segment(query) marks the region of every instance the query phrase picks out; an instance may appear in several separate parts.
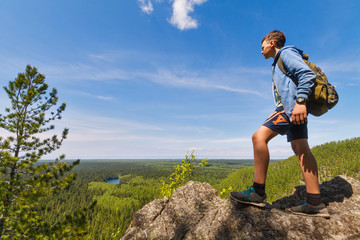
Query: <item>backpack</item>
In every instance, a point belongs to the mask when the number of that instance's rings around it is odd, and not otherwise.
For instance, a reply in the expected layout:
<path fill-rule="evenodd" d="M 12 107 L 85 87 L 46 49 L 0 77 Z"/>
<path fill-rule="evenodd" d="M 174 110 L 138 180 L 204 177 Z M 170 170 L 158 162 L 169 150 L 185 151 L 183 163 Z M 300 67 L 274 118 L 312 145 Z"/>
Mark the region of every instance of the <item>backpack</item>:
<path fill-rule="evenodd" d="M 334 107 L 337 103 L 339 98 L 334 86 L 333 86 L 328 82 L 327 78 L 321 69 L 314 64 L 308 61 L 309 55 L 305 54 L 302 56 L 304 61 L 309 67 L 316 75 L 316 81 L 314 85 L 311 90 L 311 94 L 309 96 L 308 101 L 308 105 L 307 103 L 309 113 L 315 116 L 320 116 L 327 112 L 330 109 Z M 298 81 L 285 67 L 280 55 L 277 61 L 278 66 L 283 73 L 292 79 L 294 83 L 298 86 Z"/>

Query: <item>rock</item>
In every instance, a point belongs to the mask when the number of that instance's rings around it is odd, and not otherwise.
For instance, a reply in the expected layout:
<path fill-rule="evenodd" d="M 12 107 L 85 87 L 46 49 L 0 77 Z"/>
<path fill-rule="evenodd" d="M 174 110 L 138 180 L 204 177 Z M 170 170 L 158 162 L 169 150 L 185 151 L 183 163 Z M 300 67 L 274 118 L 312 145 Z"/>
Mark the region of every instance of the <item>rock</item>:
<path fill-rule="evenodd" d="M 299 204 L 305 200 L 306 190 L 304 186 L 297 186 L 293 195 L 280 199 L 263 209 L 235 203 L 229 199 L 221 199 L 216 191 L 207 183 L 202 183 L 191 181 L 184 186 L 176 190 L 170 199 L 166 198 L 155 200 L 145 206 L 136 213 L 128 229 L 122 239 L 154 239 L 158 240 L 179 239 L 286 239 L 360 239 L 360 182 L 345 176 L 339 176 L 321 185 L 321 191 L 328 208 L 331 218 L 327 219 L 316 217 L 310 217 L 294 215 L 287 213 L 283 209 Z"/>

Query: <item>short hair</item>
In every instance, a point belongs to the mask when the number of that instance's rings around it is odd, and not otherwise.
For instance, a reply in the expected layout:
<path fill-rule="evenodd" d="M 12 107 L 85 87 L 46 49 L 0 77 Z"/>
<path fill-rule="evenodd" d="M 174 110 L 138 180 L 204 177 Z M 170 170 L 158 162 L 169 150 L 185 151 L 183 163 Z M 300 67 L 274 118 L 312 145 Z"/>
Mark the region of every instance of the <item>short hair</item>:
<path fill-rule="evenodd" d="M 266 40 L 271 40 L 275 41 L 275 46 L 279 48 L 281 48 L 285 45 L 286 39 L 285 35 L 284 33 L 277 30 L 275 30 L 269 33 L 263 38 L 262 43 Z"/>

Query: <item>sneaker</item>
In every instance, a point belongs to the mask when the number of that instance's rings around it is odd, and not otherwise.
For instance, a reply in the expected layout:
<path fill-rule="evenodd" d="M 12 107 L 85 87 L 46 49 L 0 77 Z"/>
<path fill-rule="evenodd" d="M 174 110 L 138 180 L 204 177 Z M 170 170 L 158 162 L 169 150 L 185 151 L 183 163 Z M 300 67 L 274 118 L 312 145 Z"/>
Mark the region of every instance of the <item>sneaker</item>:
<path fill-rule="evenodd" d="M 256 206 L 259 207 L 265 207 L 266 205 L 266 193 L 264 196 L 260 196 L 260 195 L 256 193 L 253 187 L 249 187 L 247 190 L 239 192 L 231 192 L 231 194 L 230 194 L 232 199 L 238 202 Z"/>
<path fill-rule="evenodd" d="M 291 212 L 294 214 L 310 216 L 322 217 L 326 218 L 330 218 L 330 216 L 326 207 L 324 203 L 322 203 L 316 206 L 311 205 L 305 202 L 304 204 L 300 205 L 290 208 L 290 212 Z"/>

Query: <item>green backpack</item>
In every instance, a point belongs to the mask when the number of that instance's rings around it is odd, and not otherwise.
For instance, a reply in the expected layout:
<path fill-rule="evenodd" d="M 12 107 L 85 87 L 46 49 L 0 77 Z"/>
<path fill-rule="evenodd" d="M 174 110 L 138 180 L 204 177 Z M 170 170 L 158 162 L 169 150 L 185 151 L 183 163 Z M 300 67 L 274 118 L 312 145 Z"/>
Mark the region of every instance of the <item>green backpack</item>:
<path fill-rule="evenodd" d="M 320 116 L 327 112 L 330 109 L 334 107 L 337 103 L 339 98 L 334 86 L 333 86 L 328 82 L 327 78 L 321 69 L 314 64 L 308 61 L 308 54 L 303 54 L 303 60 L 316 75 L 316 81 L 314 85 L 311 90 L 311 93 L 308 100 L 308 109 L 309 113 L 315 116 Z M 292 79 L 296 86 L 298 85 L 298 81 L 285 67 L 280 55 L 277 61 L 278 66 L 282 72 Z"/>

